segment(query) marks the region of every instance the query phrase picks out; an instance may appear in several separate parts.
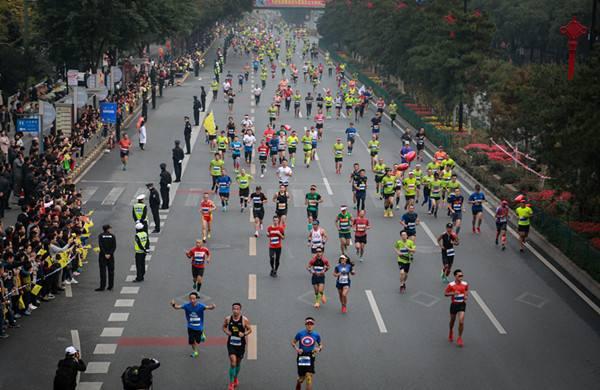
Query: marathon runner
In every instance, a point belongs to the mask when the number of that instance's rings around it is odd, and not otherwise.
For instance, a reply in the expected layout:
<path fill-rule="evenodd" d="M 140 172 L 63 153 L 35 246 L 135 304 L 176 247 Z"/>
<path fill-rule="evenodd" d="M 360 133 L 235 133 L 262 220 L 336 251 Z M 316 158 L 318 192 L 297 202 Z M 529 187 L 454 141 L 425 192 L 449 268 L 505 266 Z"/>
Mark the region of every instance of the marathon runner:
<path fill-rule="evenodd" d="M 526 204 L 526 199 L 521 199 L 519 206 L 515 209 L 518 219 L 518 229 L 520 245 L 520 252 L 524 252 L 526 242 L 530 228 L 530 220 L 533 214 L 533 212 L 529 204 Z"/>
<path fill-rule="evenodd" d="M 292 169 L 288 166 L 288 162 L 285 158 L 281 161 L 281 165 L 276 171 L 279 183 L 281 185 L 288 187 L 289 183 L 289 179 L 293 176 L 293 172 Z"/>
<path fill-rule="evenodd" d="M 229 385 L 228 390 L 234 390 L 239 384 L 238 378 L 242 360 L 244 356 L 247 338 L 252 332 L 252 330 L 249 319 L 241 314 L 242 304 L 237 302 L 232 304 L 232 314 L 224 318 L 222 329 L 224 333 L 228 336 L 227 343 L 227 349 L 230 361 L 229 376 Z"/>
<path fill-rule="evenodd" d="M 351 234 L 351 229 L 353 221 L 352 215 L 347 211 L 347 206 L 343 204 L 340 208 L 340 213 L 336 217 L 336 223 L 338 230 L 340 242 L 340 248 L 342 254 L 346 254 L 347 248 L 352 245 Z"/>
<path fill-rule="evenodd" d="M 200 209 L 202 217 L 202 232 L 203 242 L 206 242 L 207 238 L 211 238 L 211 232 L 212 214 L 216 207 L 214 203 L 209 197 L 209 193 L 205 192 L 203 195 L 203 199 L 200 205 Z"/>
<path fill-rule="evenodd" d="M 295 130 L 292 130 L 291 134 L 287 137 L 287 141 L 288 151 L 290 162 L 291 167 L 293 168 L 295 167 L 296 153 L 298 142 L 299 144 L 299 139 Z"/>
<path fill-rule="evenodd" d="M 304 158 L 304 162 L 307 168 L 311 167 L 310 166 L 310 162 L 312 159 L 312 137 L 310 133 L 310 130 L 306 129 L 305 134 L 301 139 L 302 145 L 303 143 Z"/>
<path fill-rule="evenodd" d="M 328 238 L 327 234 L 324 228 L 320 227 L 319 219 L 314 219 L 310 215 L 309 222 L 311 228 L 308 234 L 308 245 L 311 249 L 311 253 L 315 254 L 319 249 L 324 252 L 326 241 L 327 243 Z"/>
<path fill-rule="evenodd" d="M 442 261 L 443 265 L 440 277 L 444 283 L 448 283 L 448 277 L 450 274 L 453 264 L 455 256 L 455 250 L 454 246 L 459 245 L 459 239 L 457 235 L 452 231 L 453 227 L 453 223 L 446 223 L 446 231 L 437 238 L 437 244 L 441 247 Z"/>
<path fill-rule="evenodd" d="M 214 159 L 210 161 L 209 169 L 210 175 L 211 173 L 212 183 L 211 190 L 215 192 L 218 189 L 217 180 L 220 176 L 222 176 L 224 164 L 221 153 L 217 152 L 214 155 Z"/>
<path fill-rule="evenodd" d="M 416 226 L 420 224 L 420 219 L 419 221 L 418 215 L 415 211 L 415 206 L 411 204 L 408 208 L 408 211 L 401 216 L 400 222 L 406 232 L 408 237 L 411 241 L 415 242 L 416 238 Z"/>
<path fill-rule="evenodd" d="M 442 180 L 440 180 L 438 172 L 434 172 L 433 180 L 430 181 L 430 194 L 431 206 L 429 214 L 433 214 L 436 219 L 439 206 L 441 199 L 443 184 Z"/>
<path fill-rule="evenodd" d="M 384 217 L 390 217 L 390 218 L 394 216 L 393 211 L 393 206 L 394 198 L 396 183 L 391 168 L 387 167 L 385 170 L 385 174 L 381 180 L 381 193 L 384 200 Z"/>
<path fill-rule="evenodd" d="M 242 213 L 248 206 L 249 190 L 250 184 L 253 180 L 253 177 L 249 174 L 246 173 L 245 169 L 242 168 L 239 174 L 237 175 L 236 180 L 239 186 L 240 210 Z"/>
<path fill-rule="evenodd" d="M 378 160 L 378 156 L 380 149 L 380 142 L 376 134 L 373 134 L 371 140 L 369 141 L 367 146 L 370 152 L 371 160 L 371 167 L 375 172 L 375 167 L 377 164 Z M 379 159 L 379 162 L 382 163 L 384 159 Z"/>
<path fill-rule="evenodd" d="M 230 146 L 232 151 L 232 155 L 234 170 L 235 173 L 238 173 L 240 168 L 241 151 L 243 146 L 239 139 L 240 138 L 236 135 L 235 135 L 232 142 L 231 141 Z"/>
<path fill-rule="evenodd" d="M 252 156 L 254 145 L 256 142 L 256 138 L 253 133 L 253 132 L 249 127 L 245 132 L 242 140 L 244 147 L 244 151 L 245 161 L 248 166 L 252 163 Z"/>
<path fill-rule="evenodd" d="M 280 225 L 279 216 L 274 216 L 272 225 L 268 226 L 267 230 L 267 234 L 269 238 L 269 256 L 271 269 L 270 276 L 272 277 L 276 277 L 280 262 L 282 247 L 282 241 L 285 237 L 285 232 L 284 227 Z"/>
<path fill-rule="evenodd" d="M 353 148 L 355 141 L 356 136 L 357 134 L 357 130 L 354 126 L 354 122 L 350 122 L 348 127 L 345 131 L 345 132 L 347 139 L 347 152 L 349 156 L 352 155 Z"/>
<path fill-rule="evenodd" d="M 204 310 L 214 310 L 216 307 L 215 303 L 206 305 L 202 303 L 198 302 L 199 295 L 195 290 L 189 294 L 189 302 L 185 304 L 181 305 L 176 304 L 174 300 L 171 301 L 171 306 L 178 311 L 180 309 L 185 311 L 186 321 L 187 321 L 188 341 L 192 348 L 192 352 L 191 357 L 195 358 L 199 356 L 198 347 L 200 343 L 205 341 L 206 337 L 204 331 Z"/>
<path fill-rule="evenodd" d="M 127 166 L 128 160 L 129 151 L 131 147 L 131 142 L 127 134 L 123 134 L 123 135 L 120 141 L 119 140 L 120 156 L 122 164 L 122 170 L 125 171 Z"/>
<path fill-rule="evenodd" d="M 358 170 L 358 175 L 352 174 L 355 177 L 351 177 L 353 187 L 354 191 L 354 196 L 356 203 L 355 209 L 359 210 L 365 210 L 366 192 L 368 188 L 367 181 L 366 172 L 363 168 Z M 358 167 L 358 163 L 354 165 Z"/>
<path fill-rule="evenodd" d="M 472 229 L 473 233 L 481 233 L 480 227 L 482 223 L 483 217 L 483 203 L 486 200 L 484 195 L 479 184 L 475 184 L 475 191 L 469 197 L 469 202 L 472 206 L 472 212 L 473 216 L 472 225 Z"/>
<path fill-rule="evenodd" d="M 413 256 L 416 251 L 416 247 L 413 241 L 408 238 L 408 233 L 404 230 L 400 232 L 400 240 L 397 240 L 394 246 L 395 251 L 397 255 L 397 260 L 400 271 L 400 293 L 404 293 L 406 289 L 406 282 L 410 268 L 410 265 L 413 259 Z"/>
<path fill-rule="evenodd" d="M 227 173 L 225 169 L 222 170 L 222 175 L 219 177 L 217 179 L 218 194 L 221 200 L 222 211 L 226 212 L 229 203 L 230 191 L 231 181 L 232 183 L 231 177 L 227 175 Z"/>
<path fill-rule="evenodd" d="M 464 210 L 463 204 L 464 202 L 464 197 L 461 195 L 460 188 L 455 188 L 453 193 L 448 196 L 448 209 L 450 213 L 455 230 L 457 235 L 460 233 L 462 217 L 462 213 Z"/>
<path fill-rule="evenodd" d="M 266 143 L 265 139 L 263 137 L 260 144 L 257 149 L 259 157 L 260 171 L 261 172 L 260 177 L 263 178 L 266 171 L 267 161 L 269 152 L 269 148 Z"/>
<path fill-rule="evenodd" d="M 316 192 L 316 185 L 310 185 L 310 190 L 305 196 L 305 204 L 307 207 L 307 217 L 311 217 L 315 220 L 318 219 L 318 210 L 319 204 L 323 202 L 323 199 L 320 194 Z"/>
<path fill-rule="evenodd" d="M 342 168 L 343 155 L 344 145 L 341 140 L 341 138 L 337 138 L 337 139 L 333 146 L 334 157 L 336 174 L 341 174 Z"/>
<path fill-rule="evenodd" d="M 311 281 L 315 294 L 315 300 L 314 307 L 319 308 L 321 304 L 325 304 L 327 300 L 324 293 L 325 281 L 325 273 L 329 270 L 330 266 L 329 262 L 323 255 L 323 248 L 317 248 L 316 252 L 306 267 L 309 272 L 312 276 Z"/>
<path fill-rule="evenodd" d="M 498 240 L 501 234 L 501 247 L 503 251 L 506 249 L 507 235 L 507 227 L 509 216 L 509 212 L 508 201 L 503 200 L 497 208 L 495 213 L 496 223 L 496 230 L 495 244 L 498 245 Z"/>
<path fill-rule="evenodd" d="M 339 256 L 338 263 L 333 271 L 333 275 L 336 279 L 336 288 L 338 289 L 338 293 L 341 306 L 341 312 L 345 314 L 347 311 L 348 295 L 351 284 L 350 276 L 355 274 L 354 265 L 345 254 Z"/>
<path fill-rule="evenodd" d="M 267 201 L 267 199 L 262 190 L 261 186 L 256 186 L 255 192 L 250 195 L 252 202 L 253 208 L 252 210 L 254 219 L 255 227 L 255 237 L 259 237 L 259 230 L 263 230 L 263 221 L 265 212 L 264 205 Z"/>
<path fill-rule="evenodd" d="M 202 285 L 205 268 L 206 265 L 210 263 L 211 259 L 211 254 L 208 248 L 203 245 L 203 241 L 197 238 L 195 247 L 189 249 L 186 253 L 187 258 L 191 260 L 192 270 L 192 274 L 194 282 L 193 285 L 193 289 L 199 292 Z"/>
<path fill-rule="evenodd" d="M 367 230 L 371 228 L 369 220 L 365 216 L 365 212 L 364 208 L 359 210 L 357 216 L 352 222 L 355 233 L 355 244 L 356 252 L 359 257 L 360 262 L 363 262 L 364 255 L 365 249 L 367 242 Z"/>
<path fill-rule="evenodd" d="M 468 284 L 463 279 L 463 275 L 462 270 L 458 269 L 454 271 L 454 276 L 455 280 L 449 283 L 445 290 L 444 295 L 451 297 L 450 313 L 449 332 L 448 338 L 449 342 L 453 342 L 454 333 L 453 331 L 457 315 L 459 320 L 458 329 L 458 333 L 457 344 L 459 347 L 463 347 L 462 335 L 464 330 L 464 322 L 466 306 L 466 301 L 468 297 Z"/>
<path fill-rule="evenodd" d="M 282 225 L 285 229 L 289 203 L 291 196 L 287 190 L 287 187 L 282 184 L 279 186 L 279 190 L 273 197 L 273 201 L 275 205 L 276 209 L 276 214 L 280 219 Z"/>
<path fill-rule="evenodd" d="M 297 354 L 297 363 L 298 376 L 295 389 L 300 390 L 302 389 L 302 383 L 306 382 L 305 390 L 312 390 L 313 386 L 313 376 L 315 373 L 315 364 L 316 354 L 322 351 L 323 347 L 320 335 L 314 330 L 315 320 L 311 317 L 305 317 L 305 328 L 297 333 L 291 342 L 292 346 Z"/>

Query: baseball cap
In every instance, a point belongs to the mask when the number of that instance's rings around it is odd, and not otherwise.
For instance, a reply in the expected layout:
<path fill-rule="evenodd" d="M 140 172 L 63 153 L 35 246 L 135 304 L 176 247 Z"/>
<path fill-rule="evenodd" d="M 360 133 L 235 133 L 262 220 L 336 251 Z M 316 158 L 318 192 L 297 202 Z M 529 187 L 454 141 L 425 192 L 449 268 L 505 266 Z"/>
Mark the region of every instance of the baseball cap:
<path fill-rule="evenodd" d="M 68 355 L 74 355 L 78 352 L 76 348 L 74 346 L 70 346 L 65 349 L 65 353 Z"/>
<path fill-rule="evenodd" d="M 446 226 L 446 228 L 453 228 L 453 224 L 451 223 L 447 223 Z"/>
<path fill-rule="evenodd" d="M 141 194 L 139 195 L 138 195 L 136 199 L 138 200 L 142 200 L 145 199 L 145 194 Z"/>
<path fill-rule="evenodd" d="M 342 210 L 346 210 L 347 208 L 347 206 L 345 205 L 341 205 L 340 208 Z"/>

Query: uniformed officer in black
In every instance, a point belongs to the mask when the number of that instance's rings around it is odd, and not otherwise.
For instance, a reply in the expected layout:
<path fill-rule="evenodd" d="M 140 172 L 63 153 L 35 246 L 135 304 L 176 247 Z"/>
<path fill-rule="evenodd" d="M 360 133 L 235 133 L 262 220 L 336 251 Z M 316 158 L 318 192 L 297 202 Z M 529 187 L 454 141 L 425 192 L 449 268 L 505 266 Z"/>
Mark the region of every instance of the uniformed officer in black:
<path fill-rule="evenodd" d="M 201 86 L 201 92 L 200 99 L 202 107 L 202 112 L 205 112 L 206 108 L 206 98 L 207 94 L 205 90 L 204 86 Z"/>
<path fill-rule="evenodd" d="M 169 208 L 169 196 L 170 188 L 172 181 L 172 177 L 170 173 L 166 169 L 166 164 L 161 162 L 160 167 L 161 170 L 160 175 L 160 192 L 162 200 L 162 206 L 161 208 L 165 210 Z"/>
<path fill-rule="evenodd" d="M 191 151 L 191 142 L 192 126 L 190 122 L 189 121 L 189 117 L 185 115 L 184 120 L 185 118 L 184 136 L 186 147 L 186 154 L 190 155 Z"/>
<path fill-rule="evenodd" d="M 176 175 L 175 182 L 180 182 L 181 180 L 182 166 L 182 162 L 184 158 L 184 150 L 180 147 L 180 143 L 179 139 L 174 141 L 175 146 L 172 150 L 172 158 L 174 167 L 175 177 Z"/>
<path fill-rule="evenodd" d="M 200 110 L 202 107 L 202 105 L 197 96 L 193 96 L 193 112 L 195 124 L 195 126 L 199 126 L 199 120 Z"/>
<path fill-rule="evenodd" d="M 114 253 L 116 249 L 116 240 L 114 235 L 111 230 L 111 226 L 107 224 L 103 226 L 103 232 L 98 236 L 99 256 L 100 282 L 100 287 L 94 290 L 97 291 L 104 291 L 106 287 L 109 290 L 112 290 L 114 285 Z M 107 272 L 108 274 L 108 287 L 106 286 L 107 278 Z"/>
<path fill-rule="evenodd" d="M 156 110 L 156 91 L 157 87 L 156 82 L 152 82 L 151 87 L 151 101 L 153 111 L 155 108 Z"/>
<path fill-rule="evenodd" d="M 152 233 L 160 233 L 160 221 L 159 210 L 161 201 L 159 193 L 153 185 L 153 183 L 149 183 L 146 185 L 150 192 L 149 195 L 149 205 L 155 225 L 155 227 Z"/>

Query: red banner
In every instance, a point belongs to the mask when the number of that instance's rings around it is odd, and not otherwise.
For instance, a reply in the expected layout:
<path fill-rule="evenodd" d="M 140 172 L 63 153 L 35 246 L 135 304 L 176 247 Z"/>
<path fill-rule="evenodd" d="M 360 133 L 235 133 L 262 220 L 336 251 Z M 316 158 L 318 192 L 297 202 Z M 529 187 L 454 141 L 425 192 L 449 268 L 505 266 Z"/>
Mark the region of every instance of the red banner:
<path fill-rule="evenodd" d="M 255 0 L 255 7 L 260 8 L 262 7 L 267 8 L 325 8 L 326 0 Z"/>

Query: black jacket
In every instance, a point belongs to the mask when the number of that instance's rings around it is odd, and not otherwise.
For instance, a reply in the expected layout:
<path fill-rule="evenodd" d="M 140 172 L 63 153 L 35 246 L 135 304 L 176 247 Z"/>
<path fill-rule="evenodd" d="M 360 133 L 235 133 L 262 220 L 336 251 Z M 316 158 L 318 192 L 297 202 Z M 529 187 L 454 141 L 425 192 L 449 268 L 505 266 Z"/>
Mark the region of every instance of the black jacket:
<path fill-rule="evenodd" d="M 184 152 L 182 148 L 178 146 L 177 146 L 172 149 L 172 158 L 174 162 L 174 163 L 178 163 L 182 160 L 184 159 Z"/>
<path fill-rule="evenodd" d="M 107 254 L 113 256 L 116 249 L 116 240 L 115 236 L 111 233 L 101 233 L 98 238 L 98 244 L 100 251 L 100 255 L 105 255 Z"/>
<path fill-rule="evenodd" d="M 191 136 L 192 131 L 192 127 L 191 123 L 187 122 L 186 122 L 184 130 L 184 135 L 186 138 L 190 138 Z"/>
<path fill-rule="evenodd" d="M 160 196 L 158 192 L 155 188 L 150 189 L 149 200 L 149 205 L 151 209 L 156 209 L 160 207 Z"/>
<path fill-rule="evenodd" d="M 160 184 L 161 188 L 167 188 L 167 185 L 172 183 L 172 177 L 170 173 L 166 170 L 162 170 L 160 174 Z"/>
<path fill-rule="evenodd" d="M 75 390 L 77 386 L 76 380 L 78 371 L 84 372 L 87 367 L 84 361 L 80 359 L 76 360 L 72 357 L 67 357 L 59 361 L 54 381 L 54 390 Z"/>

